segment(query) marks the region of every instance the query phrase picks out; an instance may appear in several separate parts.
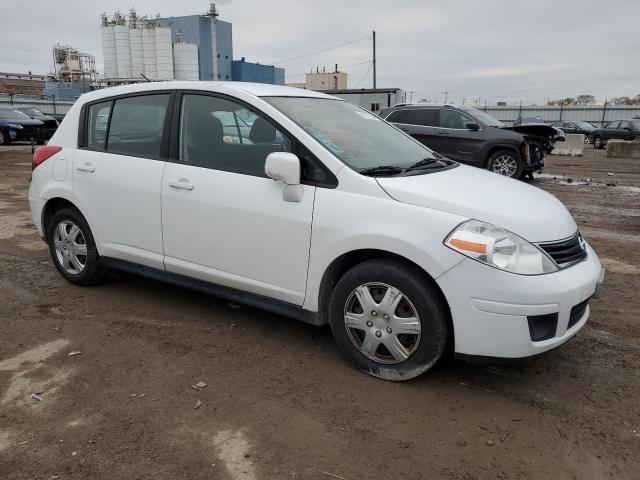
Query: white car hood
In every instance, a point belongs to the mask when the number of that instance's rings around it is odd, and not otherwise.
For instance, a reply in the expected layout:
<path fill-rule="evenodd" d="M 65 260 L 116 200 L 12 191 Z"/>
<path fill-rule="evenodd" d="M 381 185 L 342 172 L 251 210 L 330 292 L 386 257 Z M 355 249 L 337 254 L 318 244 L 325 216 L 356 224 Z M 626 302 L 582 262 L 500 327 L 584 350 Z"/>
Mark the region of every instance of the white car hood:
<path fill-rule="evenodd" d="M 401 202 L 455 214 L 487 222 L 511 231 L 531 242 L 540 242 L 560 240 L 573 235 L 577 229 L 576 223 L 566 208 L 557 198 L 534 186 L 474 167 L 462 165 L 452 169 L 419 175 L 400 177 L 376 177 L 377 182 L 391 197 Z"/>

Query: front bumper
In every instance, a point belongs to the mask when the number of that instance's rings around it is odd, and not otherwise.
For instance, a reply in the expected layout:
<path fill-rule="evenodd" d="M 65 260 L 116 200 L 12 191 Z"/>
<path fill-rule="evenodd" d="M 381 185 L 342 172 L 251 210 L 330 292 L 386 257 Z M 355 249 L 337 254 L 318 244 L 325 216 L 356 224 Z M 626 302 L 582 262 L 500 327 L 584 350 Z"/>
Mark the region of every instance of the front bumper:
<path fill-rule="evenodd" d="M 575 265 L 551 274 L 528 276 L 512 274 L 485 265 L 471 259 L 465 259 L 436 280 L 449 303 L 453 322 L 456 354 L 512 358 L 525 357 L 538 354 L 561 345 L 577 333 L 585 324 L 589 315 L 588 300 L 598 294 L 604 278 L 604 272 L 593 249 L 587 245 L 587 258 Z M 541 340 L 531 340 L 536 337 L 531 326 L 532 319 L 549 317 L 555 316 L 553 330 Z"/>

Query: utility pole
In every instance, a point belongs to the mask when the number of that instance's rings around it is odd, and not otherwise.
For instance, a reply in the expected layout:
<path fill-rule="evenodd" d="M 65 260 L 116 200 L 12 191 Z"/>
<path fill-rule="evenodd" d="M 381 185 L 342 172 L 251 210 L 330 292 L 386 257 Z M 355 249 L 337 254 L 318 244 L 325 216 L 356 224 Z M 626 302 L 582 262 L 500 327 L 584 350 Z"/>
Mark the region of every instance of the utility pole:
<path fill-rule="evenodd" d="M 444 103 L 446 104 L 448 101 L 448 94 L 452 92 L 448 91 L 445 91 L 443 92 L 445 95 L 445 99 Z"/>
<path fill-rule="evenodd" d="M 377 86 L 377 82 L 376 61 L 376 33 L 374 29 L 373 34 L 373 60 L 372 64 L 373 68 L 373 87 L 375 90 Z"/>
<path fill-rule="evenodd" d="M 409 91 L 410 95 L 410 99 L 409 103 L 413 103 L 412 102 L 414 91 Z"/>

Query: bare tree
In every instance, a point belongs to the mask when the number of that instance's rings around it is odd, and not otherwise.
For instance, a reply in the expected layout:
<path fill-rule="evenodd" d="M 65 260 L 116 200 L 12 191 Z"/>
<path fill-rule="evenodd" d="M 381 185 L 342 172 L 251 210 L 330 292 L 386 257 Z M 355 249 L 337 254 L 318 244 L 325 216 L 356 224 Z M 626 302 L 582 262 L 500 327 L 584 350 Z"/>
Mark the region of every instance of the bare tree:
<path fill-rule="evenodd" d="M 577 105 L 582 106 L 590 105 L 594 103 L 595 103 L 595 97 L 592 95 L 585 94 L 581 95 L 578 95 L 575 100 Z"/>

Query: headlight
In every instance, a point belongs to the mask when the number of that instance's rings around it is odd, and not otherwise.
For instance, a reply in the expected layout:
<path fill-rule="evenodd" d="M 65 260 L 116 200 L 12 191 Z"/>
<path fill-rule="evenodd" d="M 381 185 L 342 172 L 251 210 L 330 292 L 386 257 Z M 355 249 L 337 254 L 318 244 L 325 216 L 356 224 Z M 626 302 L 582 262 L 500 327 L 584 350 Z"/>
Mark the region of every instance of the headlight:
<path fill-rule="evenodd" d="M 8 124 L 8 127 L 11 128 L 15 129 L 20 130 L 24 128 L 22 125 L 14 124 Z"/>
<path fill-rule="evenodd" d="M 445 241 L 445 245 L 460 253 L 473 259 L 499 269 L 514 273 L 526 275 L 533 275 L 554 272 L 558 270 L 557 266 L 542 250 L 515 234 L 494 225 L 475 220 L 469 220 L 456 228 Z"/>

